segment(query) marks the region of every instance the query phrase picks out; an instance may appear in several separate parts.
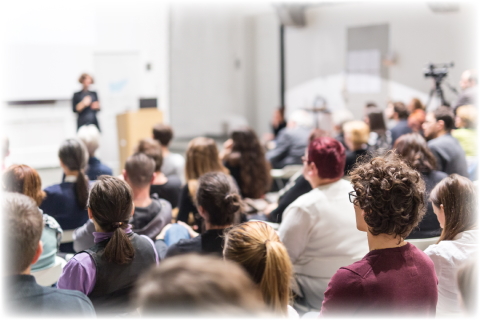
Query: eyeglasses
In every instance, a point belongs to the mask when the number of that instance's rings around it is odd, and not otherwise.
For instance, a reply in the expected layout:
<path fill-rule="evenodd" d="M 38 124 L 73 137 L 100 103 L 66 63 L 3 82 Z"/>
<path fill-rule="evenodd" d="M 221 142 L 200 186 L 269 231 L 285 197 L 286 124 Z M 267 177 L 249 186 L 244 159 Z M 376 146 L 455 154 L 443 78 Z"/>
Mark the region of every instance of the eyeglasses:
<path fill-rule="evenodd" d="M 348 193 L 349 195 L 349 200 L 351 203 L 355 203 L 354 202 L 357 196 L 356 191 L 352 191 Z"/>

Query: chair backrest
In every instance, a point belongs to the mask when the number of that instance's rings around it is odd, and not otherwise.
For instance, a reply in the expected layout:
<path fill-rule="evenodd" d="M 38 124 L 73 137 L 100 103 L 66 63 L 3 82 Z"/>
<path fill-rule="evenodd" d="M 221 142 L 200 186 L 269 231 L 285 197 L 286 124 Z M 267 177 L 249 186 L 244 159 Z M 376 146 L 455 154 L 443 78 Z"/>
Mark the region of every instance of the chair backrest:
<path fill-rule="evenodd" d="M 30 274 L 35 277 L 37 283 L 42 286 L 51 286 L 57 282 L 59 278 L 62 273 L 63 268 L 67 262 L 63 258 L 56 256 L 55 259 L 55 263 L 52 267 L 34 272 Z"/>
<path fill-rule="evenodd" d="M 415 239 L 407 239 L 407 242 L 409 242 L 414 245 L 419 249 L 423 251 L 429 246 L 438 242 L 439 238 L 440 237 L 432 237 L 434 238 Z"/>

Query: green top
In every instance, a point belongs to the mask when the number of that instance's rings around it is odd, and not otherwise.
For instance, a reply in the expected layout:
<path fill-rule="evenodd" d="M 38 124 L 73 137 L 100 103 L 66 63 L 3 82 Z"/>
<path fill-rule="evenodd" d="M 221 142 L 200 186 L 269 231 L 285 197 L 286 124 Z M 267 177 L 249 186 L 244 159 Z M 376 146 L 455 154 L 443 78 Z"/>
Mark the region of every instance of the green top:
<path fill-rule="evenodd" d="M 476 130 L 472 129 L 460 128 L 462 129 L 457 129 L 452 131 L 452 136 L 456 138 L 459 142 L 462 148 L 465 152 L 466 156 L 476 156 L 477 154 L 477 141 Z"/>

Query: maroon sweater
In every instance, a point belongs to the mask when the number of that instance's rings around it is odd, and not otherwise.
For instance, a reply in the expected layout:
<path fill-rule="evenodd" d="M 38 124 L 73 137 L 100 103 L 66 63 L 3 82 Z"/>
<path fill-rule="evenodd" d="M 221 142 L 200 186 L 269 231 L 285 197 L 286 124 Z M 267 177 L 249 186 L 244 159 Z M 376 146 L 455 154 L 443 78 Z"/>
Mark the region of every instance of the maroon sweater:
<path fill-rule="evenodd" d="M 368 315 L 391 316 L 435 316 L 438 293 L 437 286 L 438 282 L 433 263 L 426 254 L 408 242 L 403 247 L 374 250 L 370 252 L 361 260 L 349 266 L 340 268 L 332 278 L 327 288 L 321 310 L 320 317 L 336 316 L 340 315 L 347 316 L 364 316 Z"/>

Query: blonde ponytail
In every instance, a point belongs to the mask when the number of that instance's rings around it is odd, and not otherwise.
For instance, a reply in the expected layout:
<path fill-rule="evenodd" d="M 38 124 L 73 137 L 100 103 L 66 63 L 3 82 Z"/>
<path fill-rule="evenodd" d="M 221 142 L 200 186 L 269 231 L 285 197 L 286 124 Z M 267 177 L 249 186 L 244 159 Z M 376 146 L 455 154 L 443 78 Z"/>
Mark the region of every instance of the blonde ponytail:
<path fill-rule="evenodd" d="M 291 298 L 291 291 L 292 265 L 286 249 L 280 240 L 274 229 L 266 223 L 258 221 L 251 221 L 236 226 L 230 229 L 225 236 L 225 258 L 231 260 L 235 261 L 245 268 L 255 283 L 259 286 L 266 304 L 276 315 L 283 316 L 287 316 L 287 307 Z"/>

